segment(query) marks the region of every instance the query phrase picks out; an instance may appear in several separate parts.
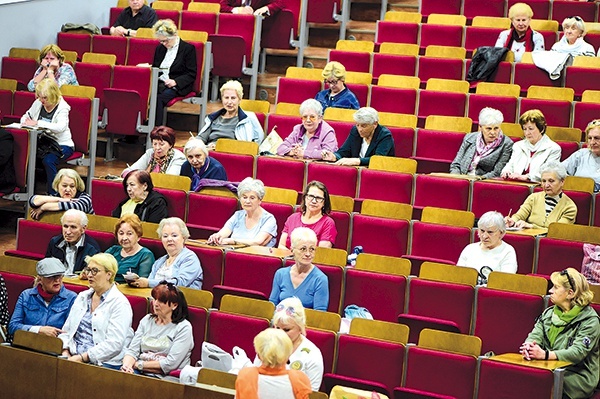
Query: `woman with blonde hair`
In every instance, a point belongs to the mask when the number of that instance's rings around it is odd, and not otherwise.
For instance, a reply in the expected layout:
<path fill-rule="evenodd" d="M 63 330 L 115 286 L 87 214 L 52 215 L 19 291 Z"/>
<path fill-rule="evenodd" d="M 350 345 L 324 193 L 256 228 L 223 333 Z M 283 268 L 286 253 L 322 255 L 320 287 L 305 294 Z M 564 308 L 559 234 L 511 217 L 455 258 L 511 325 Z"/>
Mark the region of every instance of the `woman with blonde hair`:
<path fill-rule="evenodd" d="M 577 399 L 590 398 L 599 382 L 600 364 L 599 340 L 600 332 L 599 316 L 593 308 L 589 306 L 594 296 L 585 277 L 574 268 L 568 268 L 551 274 L 552 287 L 549 291 L 551 301 L 553 305 L 542 312 L 535 323 L 534 328 L 520 348 L 521 353 L 526 360 L 559 360 L 569 362 L 564 375 L 563 396 L 570 399 Z"/>
<path fill-rule="evenodd" d="M 29 82 L 27 86 L 28 90 L 32 92 L 35 91 L 37 84 L 41 82 L 44 78 L 49 78 L 55 81 L 59 87 L 66 84 L 71 85 L 79 85 L 73 68 L 70 64 L 65 63 L 65 56 L 60 47 L 54 44 L 48 44 L 41 49 L 38 59 L 40 65 L 34 74 L 34 76 Z"/>
<path fill-rule="evenodd" d="M 325 84 L 328 85 L 328 89 L 322 90 L 314 98 L 322 104 L 323 111 L 329 107 L 351 109 L 359 109 L 360 105 L 354 93 L 353 93 L 345 86 L 346 74 L 346 70 L 343 64 L 336 61 L 330 61 L 323 69 L 322 74 Z"/>
<path fill-rule="evenodd" d="M 506 47 L 514 53 L 516 63 L 520 62 L 524 52 L 541 51 L 545 50 L 543 36 L 538 32 L 530 28 L 530 23 L 534 13 L 530 6 L 524 3 L 516 3 L 509 8 L 508 16 L 511 21 L 511 28 L 501 32 L 494 47 Z"/>
<path fill-rule="evenodd" d="M 33 219 L 39 219 L 43 212 L 64 211 L 71 209 L 77 209 L 89 214 L 94 214 L 91 197 L 85 191 L 85 185 L 79 174 L 75 170 L 68 168 L 64 168 L 59 170 L 52 184 L 52 188 L 56 191 L 56 195 L 33 195 L 29 200 L 30 210 L 30 214 Z"/>
<path fill-rule="evenodd" d="M 578 56 L 589 56 L 594 57 L 596 53 L 593 46 L 585 41 L 584 37 L 586 33 L 586 29 L 585 24 L 582 18 L 578 16 L 572 16 L 564 19 L 562 23 L 563 35 L 561 39 L 552 46 L 551 51 L 555 51 L 563 53 L 570 53 L 573 57 Z"/>

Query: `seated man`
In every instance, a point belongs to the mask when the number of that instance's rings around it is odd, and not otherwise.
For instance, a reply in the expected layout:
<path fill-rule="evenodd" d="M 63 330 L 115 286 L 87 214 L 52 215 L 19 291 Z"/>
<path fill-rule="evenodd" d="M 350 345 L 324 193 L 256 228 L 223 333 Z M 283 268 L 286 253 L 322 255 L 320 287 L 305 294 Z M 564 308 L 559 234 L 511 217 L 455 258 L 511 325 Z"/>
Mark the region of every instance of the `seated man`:
<path fill-rule="evenodd" d="M 390 130 L 378 123 L 378 114 L 376 110 L 370 107 L 362 107 L 354 113 L 353 117 L 357 125 L 352 128 L 346 140 L 339 150 L 335 152 L 324 150 L 322 159 L 326 161 L 331 161 L 338 165 L 359 166 L 368 166 L 372 155 L 395 156 L 395 150 L 393 138 Z"/>
<path fill-rule="evenodd" d="M 101 251 L 98 243 L 91 237 L 85 235 L 88 219 L 86 214 L 80 210 L 70 209 L 65 212 L 61 218 L 62 234 L 54 237 L 50 240 L 45 257 L 53 257 L 59 259 L 66 267 L 65 274 L 69 275 L 84 269 L 84 258 L 95 254 Z"/>
<path fill-rule="evenodd" d="M 152 27 L 158 20 L 155 10 L 144 4 L 144 0 L 128 0 L 129 6 L 124 9 L 118 17 L 114 24 L 110 29 L 110 34 L 113 36 L 131 36 L 135 37 L 138 29 L 142 27 L 152 28 Z"/>
<path fill-rule="evenodd" d="M 8 327 L 9 334 L 13 335 L 18 330 L 23 330 L 55 337 L 59 335 L 68 315 L 77 294 L 67 289 L 63 284 L 63 278 L 65 271 L 65 266 L 57 258 L 46 258 L 39 261 L 36 266 L 37 276 L 34 287 L 26 290 L 20 294 Z"/>

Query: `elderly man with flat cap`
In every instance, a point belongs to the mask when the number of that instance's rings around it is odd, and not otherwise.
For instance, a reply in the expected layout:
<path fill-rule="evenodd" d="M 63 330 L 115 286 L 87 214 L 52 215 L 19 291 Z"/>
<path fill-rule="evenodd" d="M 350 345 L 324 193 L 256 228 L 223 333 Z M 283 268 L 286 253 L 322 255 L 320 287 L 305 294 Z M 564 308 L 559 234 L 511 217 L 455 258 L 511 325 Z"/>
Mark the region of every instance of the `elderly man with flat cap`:
<path fill-rule="evenodd" d="M 64 265 L 58 258 L 46 258 L 39 261 L 36 266 L 37 276 L 33 287 L 22 292 L 19 297 L 8 327 L 9 334 L 13 336 L 17 329 L 56 337 L 60 334 L 77 294 L 67 289 L 62 282 L 66 269 Z"/>

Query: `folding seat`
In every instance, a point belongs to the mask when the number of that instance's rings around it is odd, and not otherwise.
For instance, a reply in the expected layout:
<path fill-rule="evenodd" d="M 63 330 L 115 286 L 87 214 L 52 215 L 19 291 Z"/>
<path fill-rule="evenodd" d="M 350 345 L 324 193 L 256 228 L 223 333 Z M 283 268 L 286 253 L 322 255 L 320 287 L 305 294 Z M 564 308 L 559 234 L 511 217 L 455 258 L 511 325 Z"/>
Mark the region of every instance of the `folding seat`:
<path fill-rule="evenodd" d="M 371 69 L 371 54 L 374 50 L 374 43 L 369 41 L 343 40 L 339 40 L 336 44 L 336 48 L 328 51 L 328 61 L 337 61 L 343 64 L 348 72 L 349 71 L 369 73 Z"/>
<path fill-rule="evenodd" d="M 536 252 L 536 238 L 528 235 L 514 234 L 509 232 L 503 237 L 503 241 L 512 246 L 515 250 L 517 257 L 517 261 L 518 265 L 517 274 L 531 274 L 533 270 L 534 260 Z"/>
<path fill-rule="evenodd" d="M 292 215 L 294 211 L 294 206 L 287 204 L 280 204 L 276 203 L 262 202 L 261 206 L 267 211 L 271 213 L 275 217 L 277 225 L 277 235 L 276 239 L 278 243 L 280 237 L 283 230 L 284 225 L 288 218 L 288 217 Z"/>
<path fill-rule="evenodd" d="M 202 344 L 205 340 L 206 336 L 206 328 L 208 317 L 208 313 L 207 309 L 192 306 L 188 306 L 188 319 L 192 326 L 192 332 L 194 341 L 194 345 L 191 356 L 191 364 L 195 365 L 198 360 L 201 360 Z"/>
<path fill-rule="evenodd" d="M 446 1 L 442 2 L 434 0 L 423 0 L 420 4 L 419 12 L 425 17 L 427 17 L 431 14 L 446 14 L 459 15 L 461 14 L 462 2 L 461 0 L 456 0 Z"/>
<path fill-rule="evenodd" d="M 78 58 L 80 60 L 84 53 L 91 51 L 91 47 L 92 35 L 79 33 L 58 32 L 57 37 L 57 44 L 62 50 L 73 51 L 77 52 Z"/>
<path fill-rule="evenodd" d="M 597 7 L 595 3 L 581 3 L 579 2 L 571 4 L 567 1 L 562 0 L 552 1 L 551 11 L 552 19 L 559 22 L 561 25 L 563 20 L 572 16 L 578 16 L 584 20 L 582 21 L 593 22 L 597 20 Z"/>
<path fill-rule="evenodd" d="M 262 156 L 257 158 L 257 167 L 256 178 L 261 180 L 267 187 L 276 187 L 290 189 L 294 190 L 299 193 L 302 193 L 304 186 L 304 177 L 306 166 L 304 162 L 299 160 L 271 157 L 264 157 Z"/>
<path fill-rule="evenodd" d="M 414 208 L 421 209 L 428 206 L 450 209 L 465 210 L 469 209 L 469 201 L 471 189 L 471 185 L 470 181 L 464 179 L 448 178 L 443 177 L 417 174 L 415 182 L 415 194 L 413 204 Z"/>
<path fill-rule="evenodd" d="M 372 85 L 371 90 L 370 106 L 376 109 L 380 112 L 384 112 L 408 114 L 414 114 L 416 110 L 417 96 L 417 91 L 413 89 L 397 88 Z"/>
<path fill-rule="evenodd" d="M 115 237 L 114 233 L 99 231 L 91 230 L 86 230 L 86 234 L 95 239 L 100 247 L 101 251 L 105 251 L 116 243 L 115 241 Z"/>
<path fill-rule="evenodd" d="M 600 111 L 600 91 L 596 90 L 584 90 L 581 101 L 574 103 L 573 112 L 573 117 L 572 126 L 581 130 L 584 131 L 587 125 L 591 120 L 596 119 Z"/>
<path fill-rule="evenodd" d="M 140 296 L 126 295 L 126 297 L 130 304 L 132 308 L 133 313 L 132 322 L 132 328 L 136 331 L 140 321 L 143 317 L 147 315 L 148 311 L 148 300 L 145 298 Z"/>
<path fill-rule="evenodd" d="M 128 38 L 119 36 L 101 35 L 94 35 L 92 41 L 92 53 L 114 54 L 117 58 L 117 64 L 125 66 L 128 49 Z M 157 44 L 153 41 L 156 49 Z M 152 64 L 152 61 L 148 62 Z"/>
<path fill-rule="evenodd" d="M 20 201 L 28 200 L 33 194 L 33 187 L 27 187 L 27 173 L 29 153 L 29 132 L 22 129 L 5 129 L 13 135 L 13 162 L 15 170 L 16 186 L 12 193 L 7 194 L 2 198 Z"/>
<path fill-rule="evenodd" d="M 453 132 L 447 132 L 424 129 L 417 129 L 415 154 L 412 158 L 418 162 L 418 173 L 447 172 L 461 145 L 464 138 L 464 134 Z"/>
<path fill-rule="evenodd" d="M 280 137 L 285 140 L 292 132 L 294 127 L 300 123 L 302 123 L 298 113 L 295 115 L 283 115 L 274 113 L 270 113 L 267 118 L 267 123 L 266 132 L 271 132 L 275 128 Z M 257 160 L 257 165 L 260 158 L 260 156 Z M 283 103 L 279 103 L 280 105 Z"/>
<path fill-rule="evenodd" d="M 254 177 L 255 173 L 255 157 L 247 154 L 236 154 L 217 151 L 211 152 L 211 156 L 219 161 L 227 171 L 228 177 L 230 181 L 238 182 L 247 177 Z"/>
<path fill-rule="evenodd" d="M 320 81 L 282 77 L 278 77 L 277 86 L 276 103 L 284 102 L 289 103 L 300 104 L 307 99 L 312 98 L 322 89 L 322 83 Z"/>
<path fill-rule="evenodd" d="M 402 387 L 394 388 L 394 399 L 434 397 L 438 398 L 447 397 L 466 399 L 472 399 L 474 394 L 478 366 L 477 359 L 481 352 L 481 340 L 477 337 L 428 329 L 422 331 L 417 346 L 409 346 L 407 355 L 406 374 Z M 437 376 L 432 380 L 431 375 Z"/>
<path fill-rule="evenodd" d="M 330 194 L 346 196 L 354 198 L 357 190 L 358 170 L 356 167 L 351 167 L 318 163 L 309 163 L 307 171 L 307 182 L 314 180 L 320 181 L 326 185 Z"/>
<path fill-rule="evenodd" d="M 464 46 L 469 54 L 472 54 L 474 50 L 482 46 L 489 46 L 495 44 L 498 37 L 503 28 L 482 27 L 478 26 L 467 26 L 465 32 L 465 42 Z"/>
<path fill-rule="evenodd" d="M 421 80 L 421 82 L 425 82 L 431 78 L 447 79 L 462 80 L 464 75 L 464 60 L 422 56 L 419 58 L 417 75 Z M 439 96 L 439 93 L 434 94 Z"/>
<path fill-rule="evenodd" d="M 193 238 L 208 238 L 208 236 L 220 230 L 237 209 L 238 203 L 236 198 L 207 195 L 195 193 L 190 193 L 188 200 L 188 212 L 187 225 Z"/>
<path fill-rule="evenodd" d="M 583 258 L 583 242 L 577 241 L 571 241 L 564 239 L 559 239 L 548 237 L 543 237 L 539 239 L 538 246 L 537 260 L 535 270 L 535 275 L 543 276 L 548 279 L 553 272 L 562 270 L 568 267 L 572 267 L 580 271 Z"/>
<path fill-rule="evenodd" d="M 376 46 L 380 46 L 383 43 L 399 43 L 418 44 L 420 23 L 410 22 L 403 22 L 387 21 L 378 20 L 376 23 L 376 33 L 375 40 Z"/>
<path fill-rule="evenodd" d="M 208 34 L 212 34 L 216 33 L 218 13 L 199 12 L 187 10 L 181 12 L 181 29 L 186 30 L 190 30 L 207 32 Z"/>
<path fill-rule="evenodd" d="M 594 210 L 595 210 L 592 221 L 592 226 L 600 227 L 600 196 L 596 195 L 594 201 Z"/>
<path fill-rule="evenodd" d="M 187 192 L 162 188 L 155 188 L 156 191 L 164 195 L 167 201 L 168 213 L 169 217 L 177 217 L 183 220 L 187 220 L 186 215 Z"/>
<path fill-rule="evenodd" d="M 39 260 L 45 256 L 48 244 L 51 238 L 57 235 L 61 234 L 61 226 L 24 219 L 19 219 L 17 224 L 16 247 L 14 250 L 6 250 L 5 255 L 17 256 L 26 258 Z"/>
<path fill-rule="evenodd" d="M 551 2 L 548 0 L 529 0 L 528 3 L 532 9 L 534 13 L 535 18 L 545 20 L 549 19 Z M 521 1 L 519 0 L 508 0 L 507 9 L 506 7 L 507 13 L 511 6 Z"/>
<path fill-rule="evenodd" d="M 142 237 L 139 244 L 149 249 L 154 255 L 156 260 L 167 253 L 163 245 L 161 240 Z M 145 235 L 151 232 L 147 231 L 143 234 Z"/>
<path fill-rule="evenodd" d="M 335 359 L 336 346 L 337 342 L 337 337 L 336 332 L 323 330 L 314 328 L 306 328 L 306 337 L 318 347 L 321 352 L 323 359 L 324 373 L 332 373 Z"/>
<path fill-rule="evenodd" d="M 545 307 L 543 297 L 547 289 L 547 282 L 543 279 L 538 277 L 496 272 L 492 272 L 489 277 L 487 287 L 479 287 L 476 296 L 476 311 L 474 323 L 473 334 L 481 338 L 482 342 L 482 354 L 491 351 L 497 354 L 516 352 L 531 330 L 534 320 L 541 314 Z M 510 328 L 511 334 L 502 333 L 506 328 Z M 524 323 L 527 319 L 530 323 Z"/>
<path fill-rule="evenodd" d="M 253 341 L 255 336 L 262 331 L 269 327 L 269 322 L 267 319 L 236 314 L 212 310 L 208 316 L 208 324 L 206 337 L 206 341 L 215 344 L 225 351 L 231 353 L 234 346 L 238 346 L 244 350 L 250 359 L 254 359 L 256 354 L 254 350 Z M 235 334 L 231 333 L 235 330 Z"/>
<path fill-rule="evenodd" d="M 101 64 L 82 62 L 77 62 L 74 67 L 77 78 L 80 85 L 94 87 L 96 90 L 96 96 L 99 100 L 99 114 L 101 115 L 104 109 L 104 88 L 110 88 L 112 77 L 112 66 L 107 64 Z"/>
<path fill-rule="evenodd" d="M 480 2 L 476 0 L 464 0 L 463 5 L 463 9 L 462 14 L 466 16 L 470 20 L 477 16 L 502 17 L 506 15 L 506 0 L 496 0 L 490 1 L 485 3 L 485 5 Z"/>
<path fill-rule="evenodd" d="M 409 283 L 406 313 L 398 315 L 398 323 L 408 325 L 410 330 L 409 342 L 417 343 L 422 328 L 427 328 L 464 334 L 468 334 L 471 327 L 471 316 L 475 299 L 475 285 L 477 281 L 477 270 L 467 267 L 455 266 L 429 262 L 425 262 L 422 266 L 418 278 L 412 278 Z M 452 302 L 452 306 L 445 305 Z"/>
<path fill-rule="evenodd" d="M 363 253 L 358 255 L 355 267 L 346 269 L 345 280 L 345 289 L 342 306 L 342 310 L 353 304 L 367 308 L 374 319 L 396 323 L 398 314 L 403 313 L 405 306 L 405 296 L 407 285 L 407 276 L 410 272 L 410 260 Z"/>
<path fill-rule="evenodd" d="M 600 86 L 597 82 L 600 75 L 599 69 L 600 65 L 597 58 L 580 56 L 573 59 L 573 65 L 566 68 L 565 87 L 573 88 L 576 99 L 580 98 L 585 90 L 600 90 Z M 586 35 L 586 41 L 588 41 L 588 35 Z M 589 60 L 584 60 L 584 58 L 589 58 Z"/>
<path fill-rule="evenodd" d="M 91 179 L 92 195 L 92 201 L 96 215 L 107 216 L 111 216 L 113 211 L 126 196 L 122 182 L 99 179 Z"/>
<path fill-rule="evenodd" d="M 522 94 L 528 90 L 530 86 L 562 87 L 563 85 L 563 79 L 562 77 L 556 80 L 551 80 L 547 72 L 537 67 L 532 61 L 531 54 L 526 52 L 519 63 L 515 63 L 514 70 L 513 83 L 519 85 L 521 88 Z"/>
<path fill-rule="evenodd" d="M 348 137 L 350 132 L 352 128 L 355 124 L 354 122 L 342 121 L 326 120 L 334 130 L 336 135 L 336 138 L 338 143 L 338 147 L 341 147 Z"/>
<path fill-rule="evenodd" d="M 477 86 L 475 94 L 470 94 L 468 98 L 468 107 L 467 116 L 471 118 L 474 124 L 478 124 L 478 117 L 481 110 L 486 107 L 491 107 L 501 111 L 505 122 L 514 123 L 518 120 L 518 107 L 520 88 L 516 85 L 497 83 L 480 82 Z"/>
<path fill-rule="evenodd" d="M 563 161 L 568 158 L 572 154 L 580 149 L 580 144 L 579 142 L 571 141 L 556 141 L 556 142 L 561 148 L 561 156 L 560 160 Z"/>
<path fill-rule="evenodd" d="M 426 24 L 421 24 L 420 39 L 420 45 L 421 49 L 425 49 L 428 45 L 434 45 L 458 47 L 462 46 L 463 40 L 463 32 L 466 22 L 466 17 L 462 15 L 456 15 L 430 14 Z"/>
<path fill-rule="evenodd" d="M 375 391 L 390 396 L 394 387 L 399 385 L 402 377 L 406 340 L 408 336 L 408 327 L 394 323 L 356 318 L 351 323 L 349 334 L 341 334 L 338 338 L 337 360 L 334 372 L 323 375 L 325 389 L 328 393 L 335 385 L 341 385 L 353 388 Z"/>
<path fill-rule="evenodd" d="M 480 218 L 484 213 L 493 210 L 497 211 L 506 216 L 510 213 L 516 213 L 527 197 L 531 194 L 531 190 L 528 186 L 505 183 L 501 181 L 474 181 L 473 188 L 471 210 L 475 215 L 476 218 Z"/>
<path fill-rule="evenodd" d="M 109 26 L 106 28 L 103 28 L 102 34 L 109 34 L 110 32 L 110 27 L 112 27 L 116 21 L 118 17 L 123 10 L 125 8 L 119 7 L 111 7 L 109 13 Z M 104 29 L 108 30 L 105 33 Z"/>
<path fill-rule="evenodd" d="M 160 20 L 166 19 L 170 19 L 179 27 L 180 24 L 181 12 L 182 11 L 170 9 L 156 9 L 157 18 Z M 152 3 L 153 8 L 154 7 L 154 3 Z"/>
<path fill-rule="evenodd" d="M 145 63 L 152 64 L 155 50 L 157 46 L 155 40 L 151 40 L 146 38 L 140 38 L 136 37 L 129 39 L 129 48 L 127 56 L 127 60 L 126 65 L 135 66 L 139 64 Z"/>
<path fill-rule="evenodd" d="M 570 126 L 572 112 L 571 107 L 574 97 L 574 91 L 570 88 L 554 88 L 535 86 L 530 86 L 527 91 L 527 98 L 522 98 L 520 104 L 520 114 L 532 109 L 540 109 L 546 118 L 547 124 L 551 126 L 562 126 L 566 127 Z"/>
<path fill-rule="evenodd" d="M 1 122 L 4 115 L 12 115 L 13 105 L 13 94 L 17 87 L 17 81 L 13 79 L 8 79 L 0 78 L 0 120 Z"/>
<path fill-rule="evenodd" d="M 17 90 L 27 90 L 27 84 L 31 79 L 38 67 L 37 60 L 20 58 L 2 57 L 1 78 L 10 79 L 15 79 L 17 82 Z"/>
<path fill-rule="evenodd" d="M 393 160 L 388 160 L 380 156 L 373 157 L 369 167 L 361 170 L 361 174 L 358 198 L 363 199 L 370 199 L 410 204 L 412 199 L 413 183 L 414 175 L 416 172 L 416 162 L 407 159 L 397 158 Z M 385 186 L 388 190 L 380 190 Z"/>
<path fill-rule="evenodd" d="M 27 91 L 18 90 L 13 93 L 13 101 L 12 114 L 4 115 L 4 118 L 8 118 L 9 121 L 14 121 L 18 123 L 22 115 L 29 109 L 31 105 L 35 100 L 35 93 Z"/>
<path fill-rule="evenodd" d="M 417 57 L 412 55 L 404 55 L 384 53 L 380 52 L 381 53 L 374 53 L 373 56 L 372 68 L 374 81 L 377 81 L 380 75 L 385 74 L 398 75 L 415 76 L 417 64 Z"/>
<path fill-rule="evenodd" d="M 34 277 L 25 275 L 7 272 L 2 272 L 1 274 L 5 282 L 8 295 L 8 308 L 9 314 L 12 314 L 16 305 L 19 296 L 23 291 L 32 287 L 34 281 Z"/>

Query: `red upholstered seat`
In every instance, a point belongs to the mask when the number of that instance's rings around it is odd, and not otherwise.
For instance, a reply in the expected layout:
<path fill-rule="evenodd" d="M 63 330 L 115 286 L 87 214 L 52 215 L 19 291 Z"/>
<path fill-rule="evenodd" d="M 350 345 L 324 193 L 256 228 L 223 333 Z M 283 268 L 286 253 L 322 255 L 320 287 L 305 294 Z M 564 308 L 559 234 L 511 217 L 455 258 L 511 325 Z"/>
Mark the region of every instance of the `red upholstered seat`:
<path fill-rule="evenodd" d="M 459 15 L 461 11 L 462 4 L 462 0 L 439 1 L 433 0 L 422 0 L 420 10 L 421 14 L 426 17 L 430 14 L 434 13 L 439 14 L 446 14 Z"/>
<path fill-rule="evenodd" d="M 511 123 L 516 123 L 518 116 L 517 112 L 519 99 L 515 97 L 508 97 L 479 94 L 470 94 L 468 98 L 468 109 L 467 116 L 472 119 L 474 124 L 478 124 L 478 120 L 479 114 L 484 107 L 491 107 L 502 112 L 504 118 L 504 122 Z"/>
<path fill-rule="evenodd" d="M 120 202 L 126 198 L 126 196 L 122 182 L 99 179 L 94 179 L 91 181 L 92 187 L 92 201 L 95 213 L 102 216 L 112 216 L 112 212 L 116 209 Z"/>
<path fill-rule="evenodd" d="M 549 19 L 550 13 L 550 8 L 551 2 L 548 0 L 528 0 L 528 4 L 532 9 L 534 13 L 534 19 Z M 516 3 L 521 2 L 520 0 L 508 0 L 507 9 L 507 13 L 510 7 Z"/>
<path fill-rule="evenodd" d="M 362 72 L 370 73 L 371 67 L 371 53 L 369 52 L 348 51 L 340 50 L 330 49 L 328 55 L 328 61 L 336 61 L 342 63 L 347 71 Z"/>
<path fill-rule="evenodd" d="M 418 129 L 416 136 L 416 145 L 415 154 L 412 158 L 418 161 L 417 172 L 424 174 L 434 172 L 448 172 L 451 164 L 457 153 L 461 145 L 465 135 L 461 133 L 423 129 Z"/>
<path fill-rule="evenodd" d="M 494 399 L 511 398 L 546 399 L 552 396 L 554 378 L 553 373 L 549 370 L 538 368 L 529 367 L 499 362 L 487 359 L 483 359 L 480 366 L 478 396 L 479 398 Z"/>
<path fill-rule="evenodd" d="M 563 0 L 552 1 L 552 19 L 558 21 L 560 25 L 564 19 L 574 16 L 579 16 L 585 21 L 593 22 L 597 20 L 597 7 L 595 2 L 590 3 L 584 2 L 583 3 L 577 2 L 573 3 Z"/>
<path fill-rule="evenodd" d="M 57 37 L 57 45 L 64 51 L 73 51 L 77 52 L 77 57 L 80 61 L 84 53 L 91 51 L 91 45 L 92 35 L 79 33 L 58 32 Z"/>
<path fill-rule="evenodd" d="M 210 311 L 208 318 L 208 326 L 207 330 L 206 341 L 215 344 L 225 351 L 231 353 L 234 346 L 238 346 L 244 350 L 250 359 L 254 359 L 256 354 L 254 350 L 253 341 L 255 336 L 262 331 L 269 327 L 269 321 L 264 319 L 218 311 Z"/>
<path fill-rule="evenodd" d="M 457 59 L 449 59 L 423 56 L 419 58 L 417 75 L 421 80 L 423 85 L 428 79 L 433 78 L 449 79 L 458 80 L 462 80 L 464 76 L 464 66 L 465 60 Z M 440 95 L 439 91 L 434 95 Z M 449 94 L 457 94 L 455 93 L 446 93 Z M 464 114 L 464 108 L 463 110 L 463 116 Z M 446 115 L 444 112 L 442 115 Z"/>
<path fill-rule="evenodd" d="M 16 250 L 6 250 L 4 254 L 15 256 L 19 256 L 34 259 L 41 259 L 45 256 L 48 244 L 51 238 L 57 235 L 61 234 L 61 226 L 31 220 L 19 219 L 17 224 L 16 245 Z"/>
<path fill-rule="evenodd" d="M 470 196 L 470 182 L 466 180 L 424 175 L 417 175 L 415 183 L 415 198 L 413 203 L 413 207 L 421 209 L 426 206 L 460 210 L 467 210 Z"/>
<path fill-rule="evenodd" d="M 418 44 L 419 36 L 419 24 L 415 23 L 388 21 L 377 20 L 376 25 L 376 35 L 375 42 L 377 46 L 384 42 L 399 43 Z"/>
<path fill-rule="evenodd" d="M 371 253 L 375 254 L 399 257 L 407 253 L 410 224 L 408 220 L 398 220 L 355 214 L 353 217 L 353 227 L 350 248 L 361 245 L 366 253 Z M 377 230 L 377 234 L 372 233 Z"/>
<path fill-rule="evenodd" d="M 17 90 L 27 90 L 27 85 L 33 76 L 38 67 L 38 65 L 36 61 L 32 59 L 2 57 L 1 78 L 16 79 L 18 83 Z"/>
<path fill-rule="evenodd" d="M 562 87 L 562 78 L 555 80 L 551 80 L 547 72 L 539 68 L 533 64 L 515 63 L 514 68 L 514 84 L 518 84 L 520 86 L 522 94 L 526 93 L 529 87 L 533 85 L 539 86 Z"/>
<path fill-rule="evenodd" d="M 155 51 L 158 45 L 155 40 L 151 40 L 144 38 L 139 38 L 133 37 L 129 39 L 129 48 L 127 57 L 127 61 L 126 65 L 135 66 L 141 63 L 145 63 L 152 64 Z"/>
<path fill-rule="evenodd" d="M 276 103 L 282 102 L 300 104 L 307 99 L 312 98 L 322 89 L 322 81 L 301 79 L 282 77 L 278 77 L 277 86 Z"/>
<path fill-rule="evenodd" d="M 543 237 L 539 239 L 538 248 L 537 266 L 535 273 L 547 278 L 555 271 L 560 271 L 568 267 L 572 267 L 580 271 L 583 258 L 583 242 L 568 241 L 554 238 Z"/>
<path fill-rule="evenodd" d="M 462 47 L 463 35 L 463 26 L 449 25 L 425 24 L 421 24 L 420 39 L 420 47 L 423 49 L 430 45 L 436 45 L 458 47 Z"/>
<path fill-rule="evenodd" d="M 304 178 L 306 165 L 303 161 L 291 159 L 284 159 L 276 157 L 268 157 L 262 156 L 257 158 L 257 167 L 256 178 L 261 180 L 268 187 L 274 187 L 291 189 L 301 193 L 304 187 Z M 273 114 L 268 117 L 271 118 Z"/>
<path fill-rule="evenodd" d="M 92 38 L 92 45 L 91 50 L 93 53 L 114 54 L 117 59 L 117 64 L 125 66 L 128 49 L 128 40 L 126 37 L 105 35 L 94 35 Z M 152 41 L 155 45 L 156 49 L 156 42 Z M 152 61 L 148 62 L 152 64 Z"/>
<path fill-rule="evenodd" d="M 570 66 L 566 68 L 565 87 L 569 87 L 574 89 L 575 95 L 576 98 L 580 98 L 585 90 L 600 90 L 600 71 L 595 68 Z M 587 34 L 585 40 L 589 41 Z"/>
<path fill-rule="evenodd" d="M 358 175 L 358 169 L 355 167 L 351 167 L 327 164 L 319 163 L 310 163 L 308 166 L 307 177 L 307 181 L 317 180 L 326 185 L 330 194 L 345 196 L 354 198 L 356 194 Z"/>
<path fill-rule="evenodd" d="M 16 305 L 19 296 L 21 292 L 32 287 L 33 286 L 34 278 L 33 276 L 29 276 L 6 272 L 0 273 L 3 278 L 5 282 L 8 295 L 8 306 L 9 314 L 12 314 Z"/>
<path fill-rule="evenodd" d="M 202 290 L 212 291 L 214 286 L 221 284 L 223 274 L 224 252 L 221 248 L 215 248 L 199 247 L 190 245 L 186 247 L 196 254 L 200 260 L 203 271 L 203 275 Z"/>
<path fill-rule="evenodd" d="M 195 193 L 190 193 L 188 200 L 189 213 L 187 223 L 192 238 L 208 238 L 211 234 L 220 230 L 237 209 L 238 203 L 236 198 L 207 195 Z"/>
<path fill-rule="evenodd" d="M 195 365 L 197 361 L 201 359 L 201 352 L 202 344 L 205 340 L 206 336 L 206 329 L 208 317 L 208 311 L 203 308 L 192 307 L 188 307 L 188 319 L 192 325 L 192 331 L 194 342 L 194 347 L 192 351 L 191 358 L 191 364 Z"/>
<path fill-rule="evenodd" d="M 271 132 L 275 127 L 277 132 L 282 139 L 286 138 L 292 133 L 294 126 L 298 125 L 301 121 L 300 116 L 282 115 L 272 113 L 267 116 L 267 126 L 266 131 L 267 133 Z M 260 161 L 261 157 L 257 160 Z"/>
<path fill-rule="evenodd" d="M 336 226 L 337 232 L 337 236 L 334 245 L 335 248 L 339 248 L 344 250 L 348 250 L 349 239 L 350 237 L 350 232 L 351 216 L 348 212 L 340 211 L 332 211 L 329 216 L 334 220 Z"/>
<path fill-rule="evenodd" d="M 376 82 L 381 74 L 401 75 L 410 76 L 416 76 L 417 60 L 417 56 L 400 55 L 381 53 L 373 53 L 373 65 L 372 67 L 373 81 Z"/>
<path fill-rule="evenodd" d="M 522 98 L 520 105 L 520 113 L 522 114 L 527 111 L 533 109 L 540 109 L 546 118 L 547 124 L 551 126 L 555 126 L 566 127 L 570 126 L 570 121 L 572 112 L 571 105 L 572 105 L 570 101 L 547 100 L 528 98 Z"/>
<path fill-rule="evenodd" d="M 358 200 L 370 199 L 411 204 L 413 188 L 413 175 L 404 173 L 391 172 L 367 169 L 362 169 L 361 172 Z"/>
<path fill-rule="evenodd" d="M 417 90 L 413 89 L 378 86 L 373 85 L 371 88 L 370 106 L 380 112 L 384 112 L 408 114 L 414 114 L 416 110 L 417 98 Z M 381 73 L 389 73 L 387 70 Z"/>
<path fill-rule="evenodd" d="M 333 371 L 333 367 L 336 357 L 335 352 L 337 341 L 337 336 L 336 332 L 317 329 L 306 328 L 306 337 L 320 349 L 323 359 L 324 373 L 330 373 Z"/>
<path fill-rule="evenodd" d="M 207 32 L 208 34 L 212 34 L 216 33 L 217 23 L 217 13 L 210 13 L 190 11 L 181 11 L 181 30 L 189 30 Z"/>
<path fill-rule="evenodd" d="M 490 210 L 495 210 L 506 216 L 511 212 L 516 213 L 522 204 L 531 192 L 529 187 L 525 186 L 496 183 L 493 181 L 476 181 L 473 185 L 473 190 L 471 210 L 475 215 L 476 218 L 480 218 L 484 213 Z"/>
<path fill-rule="evenodd" d="M 104 89 L 110 88 L 112 79 L 112 65 L 77 62 L 74 67 L 77 78 L 80 85 L 93 87 L 97 90 L 95 96 L 100 100 L 99 109 L 99 115 L 101 115 L 104 109 Z"/>
<path fill-rule="evenodd" d="M 229 180 L 235 182 L 239 182 L 248 177 L 255 177 L 255 158 L 253 155 L 228 153 L 216 151 L 211 151 L 210 156 L 218 160 L 223 166 L 227 172 Z"/>

